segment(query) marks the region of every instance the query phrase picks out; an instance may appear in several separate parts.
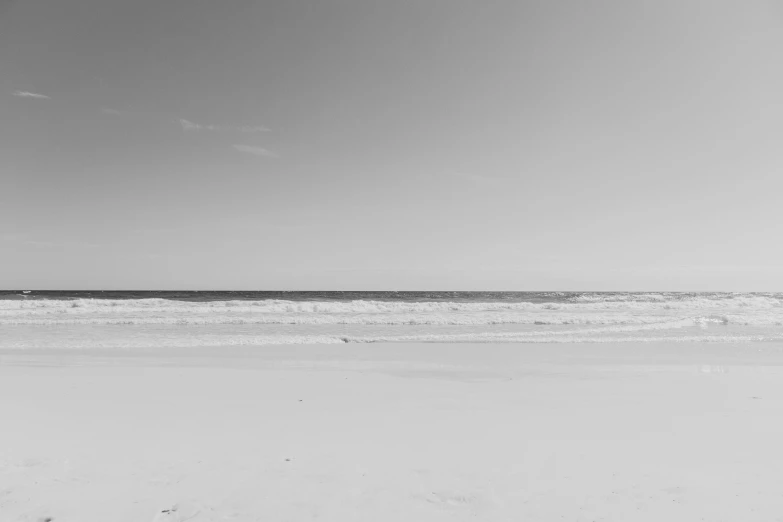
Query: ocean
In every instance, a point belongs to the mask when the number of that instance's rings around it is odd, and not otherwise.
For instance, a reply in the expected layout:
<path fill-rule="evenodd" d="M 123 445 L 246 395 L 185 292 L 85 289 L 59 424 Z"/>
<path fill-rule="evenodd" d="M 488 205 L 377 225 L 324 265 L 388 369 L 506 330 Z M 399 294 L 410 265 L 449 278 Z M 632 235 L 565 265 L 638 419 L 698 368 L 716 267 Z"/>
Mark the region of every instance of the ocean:
<path fill-rule="evenodd" d="M 575 343 L 636 342 L 668 341 L 677 342 L 746 342 L 783 340 L 783 293 L 628 293 L 606 292 L 379 292 L 137 291 L 0 291 L 0 349 L 135 348 L 334 343 L 407 342 Z"/>

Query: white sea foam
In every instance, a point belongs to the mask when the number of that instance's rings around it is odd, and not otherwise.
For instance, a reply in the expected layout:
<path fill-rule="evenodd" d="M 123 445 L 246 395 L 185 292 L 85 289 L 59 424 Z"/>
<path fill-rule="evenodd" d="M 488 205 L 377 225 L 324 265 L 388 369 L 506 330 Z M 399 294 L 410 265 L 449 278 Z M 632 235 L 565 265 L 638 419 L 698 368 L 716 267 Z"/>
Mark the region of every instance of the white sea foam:
<path fill-rule="evenodd" d="M 622 295 L 600 296 L 590 295 L 576 297 L 569 301 L 535 303 L 531 302 L 431 302 L 381 301 L 364 300 L 344 301 L 297 301 L 275 300 L 246 301 L 242 300 L 199 302 L 170 300 L 157 298 L 141 299 L 76 299 L 0 300 L 0 312 L 5 314 L 26 313 L 94 313 L 98 312 L 113 313 L 124 311 L 209 313 L 224 310 L 266 313 L 415 313 L 502 311 L 581 311 L 585 312 L 609 310 L 648 311 L 734 309 L 783 309 L 783 299 L 771 296 L 740 294 L 720 298 L 698 295 L 691 297 L 676 296 L 668 298 L 660 294 L 635 294 L 628 296 Z"/>
<path fill-rule="evenodd" d="M 0 301 L 0 324 L 12 325 L 119 324 L 169 324 L 192 325 L 228 324 L 246 325 L 261 324 L 473 325 L 518 324 L 561 325 L 648 324 L 684 320 L 697 324 L 783 325 L 783 304 L 780 298 L 754 295 L 737 295 L 719 299 L 699 296 L 688 298 L 677 297 L 666 299 L 660 294 L 645 295 L 596 297 L 592 296 L 581 297 L 572 302 L 417 302 L 373 301 L 287 301 L 281 300 L 192 302 L 161 299 L 136 299 L 12 300 Z"/>
<path fill-rule="evenodd" d="M 663 333 L 669 341 L 679 338 L 707 341 L 734 339 L 767 340 L 780 335 L 783 324 L 783 299 L 777 294 L 588 294 L 544 302 L 516 302 L 502 301 L 474 302 L 353 300 L 341 301 L 238 300 L 203 302 L 162 299 L 34 299 L 0 300 L 0 327 L 15 336 L 5 341 L 0 334 L 0 348 L 41 345 L 43 336 L 55 334 L 55 330 L 44 328 L 37 330 L 28 341 L 12 327 L 34 327 L 71 328 L 65 338 L 50 340 L 63 346 L 132 346 L 332 343 L 347 342 L 461 342 L 606 342 L 619 339 L 621 335 L 654 339 Z M 244 331 L 243 335 L 226 335 L 224 329 L 233 326 Z M 158 335 L 156 328 L 168 328 L 166 336 Z M 724 327 L 743 331 L 715 331 Z M 103 327 L 116 329 L 94 330 Z"/>
<path fill-rule="evenodd" d="M 52 318 L 30 317 L 0 317 L 0 324 L 49 326 L 64 325 L 180 325 L 187 326 L 230 325 L 438 325 L 488 326 L 493 325 L 656 325 L 668 327 L 680 321 L 693 327 L 711 324 L 727 324 L 761 326 L 783 325 L 783 313 L 753 316 L 730 314 L 706 316 L 701 315 L 686 317 L 669 316 L 585 314 L 551 315 L 509 314 L 457 315 L 432 314 L 428 315 L 344 315 L 268 314 L 244 317 L 235 315 L 145 316 L 56 317 Z"/>

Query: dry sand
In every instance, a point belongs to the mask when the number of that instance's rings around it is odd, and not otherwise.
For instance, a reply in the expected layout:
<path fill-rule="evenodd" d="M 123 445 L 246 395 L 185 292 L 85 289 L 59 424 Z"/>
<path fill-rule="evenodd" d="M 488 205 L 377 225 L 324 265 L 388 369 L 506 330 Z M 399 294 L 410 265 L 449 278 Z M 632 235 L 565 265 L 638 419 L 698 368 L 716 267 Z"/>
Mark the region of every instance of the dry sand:
<path fill-rule="evenodd" d="M 783 345 L 675 344 L 578 344 L 564 345 L 380 344 L 372 345 L 266 347 L 167 351 L 73 352 L 0 352 L 0 521 L 106 522 L 199 521 L 568 521 L 783 521 Z"/>

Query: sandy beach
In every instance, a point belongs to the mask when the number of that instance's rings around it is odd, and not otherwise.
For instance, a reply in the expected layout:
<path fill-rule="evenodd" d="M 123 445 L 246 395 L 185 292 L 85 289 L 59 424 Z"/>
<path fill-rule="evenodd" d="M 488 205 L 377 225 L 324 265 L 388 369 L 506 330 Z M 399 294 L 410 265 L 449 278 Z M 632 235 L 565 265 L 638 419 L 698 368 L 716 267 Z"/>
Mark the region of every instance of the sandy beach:
<path fill-rule="evenodd" d="M 783 1 L 613 1 L 123 0 L 0 0 L 0 522 L 783 522 L 783 240 L 783 124 Z"/>
<path fill-rule="evenodd" d="M 246 521 L 553 520 L 594 521 L 783 520 L 783 501 L 780 439 L 783 435 L 783 346 L 772 344 L 582 344 L 578 345 L 400 344 L 220 348 L 191 350 L 3 351 L 0 357 L 0 518 L 5 522 L 51 520 L 57 522 Z"/>

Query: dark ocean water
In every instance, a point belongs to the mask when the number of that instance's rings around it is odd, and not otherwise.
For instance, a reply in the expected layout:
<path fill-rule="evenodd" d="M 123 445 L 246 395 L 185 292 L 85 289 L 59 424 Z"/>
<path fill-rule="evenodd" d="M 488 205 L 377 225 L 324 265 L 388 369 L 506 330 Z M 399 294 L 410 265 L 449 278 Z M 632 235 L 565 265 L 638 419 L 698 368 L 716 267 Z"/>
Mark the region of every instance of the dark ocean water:
<path fill-rule="evenodd" d="M 145 299 L 156 298 L 172 300 L 201 302 L 242 300 L 247 301 L 274 300 L 301 301 L 349 301 L 360 300 L 383 301 L 436 302 L 471 302 L 494 301 L 517 302 L 543 302 L 556 301 L 579 294 L 571 292 L 543 292 L 435 291 L 155 291 L 127 291 L 121 290 L 99 291 L 51 291 L 47 290 L 31 291 L 25 295 L 22 290 L 0 290 L 0 299 Z"/>
<path fill-rule="evenodd" d="M 74 290 L 36 290 L 27 292 L 23 290 L 0 290 L 0 299 L 97 299 L 116 300 L 149 299 L 154 298 L 171 300 L 196 302 L 281 300 L 298 302 L 317 301 L 361 301 L 444 302 L 467 303 L 473 302 L 544 303 L 571 302 L 583 300 L 610 301 L 632 301 L 669 300 L 676 301 L 699 297 L 718 299 L 742 295 L 781 298 L 783 293 L 749 293 L 745 294 L 724 292 L 554 292 L 496 291 L 161 291 L 157 290 L 139 291 L 114 290 L 100 291 Z"/>

